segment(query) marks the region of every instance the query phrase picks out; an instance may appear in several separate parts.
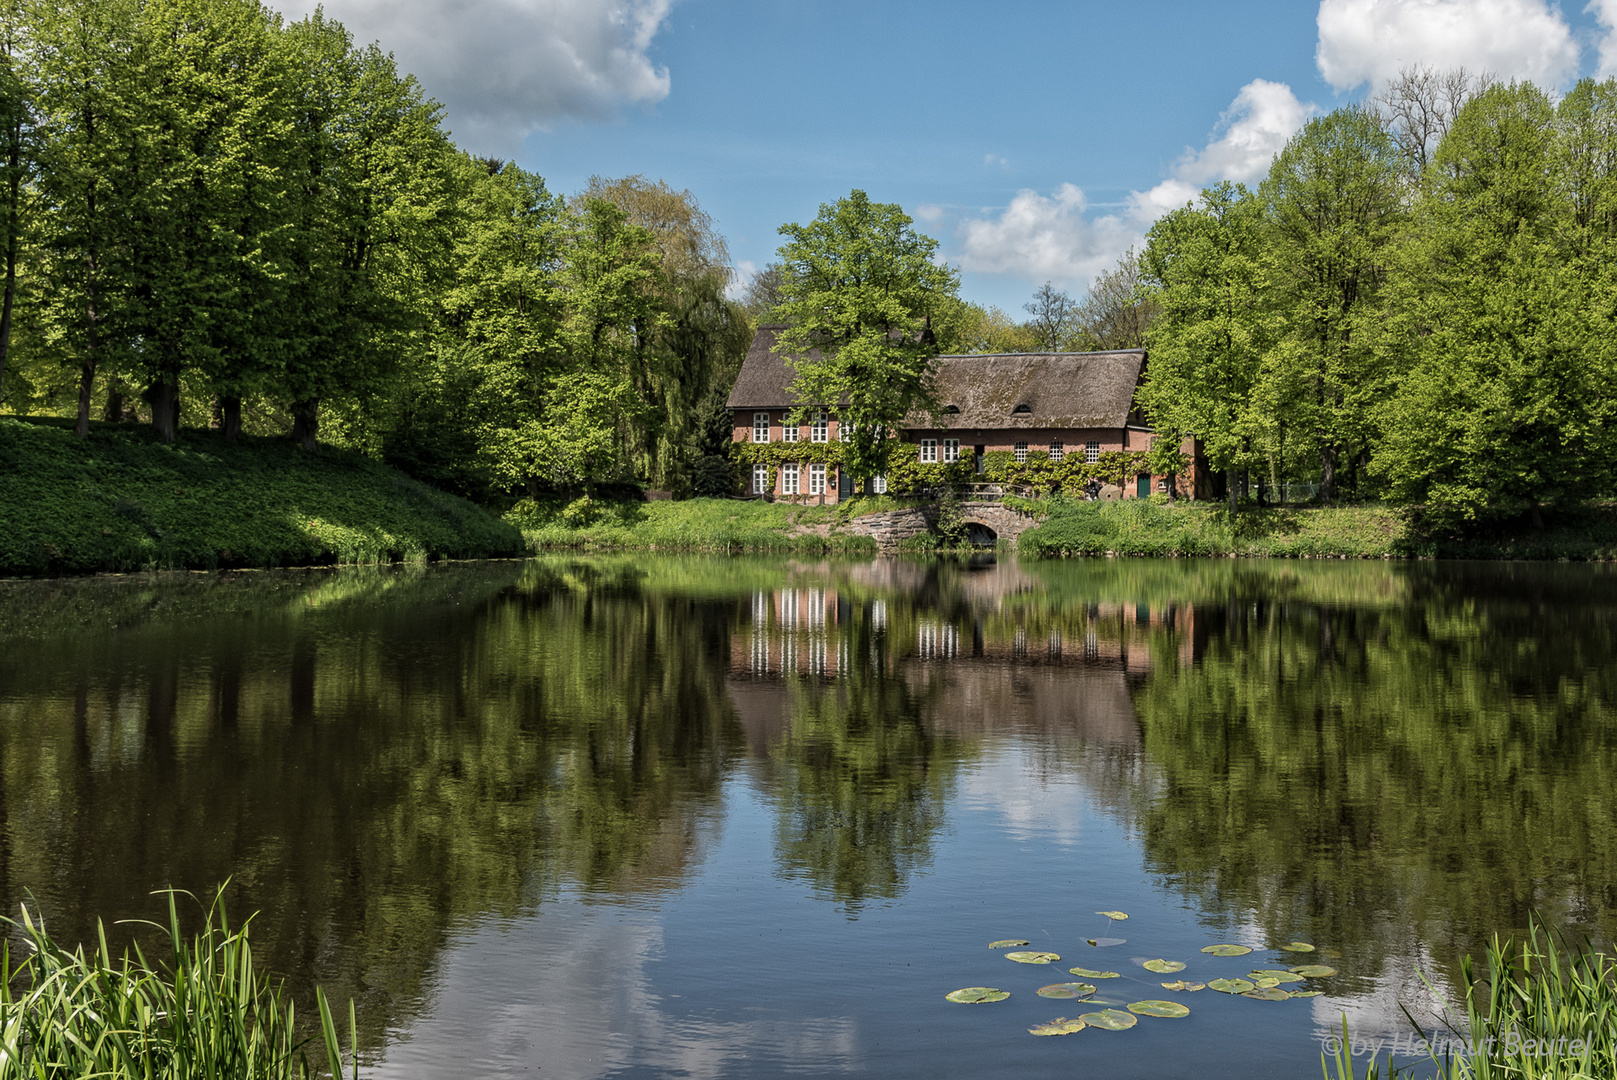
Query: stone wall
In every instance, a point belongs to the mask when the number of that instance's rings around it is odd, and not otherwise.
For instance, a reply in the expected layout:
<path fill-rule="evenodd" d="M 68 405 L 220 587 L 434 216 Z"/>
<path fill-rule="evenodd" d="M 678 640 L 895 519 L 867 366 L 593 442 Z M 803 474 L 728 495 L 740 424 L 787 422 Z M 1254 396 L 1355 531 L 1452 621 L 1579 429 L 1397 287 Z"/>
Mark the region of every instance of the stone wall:
<path fill-rule="evenodd" d="M 853 519 L 847 527 L 851 533 L 873 537 L 881 553 L 895 553 L 903 541 L 936 530 L 938 509 L 934 503 L 925 506 L 865 515 Z M 966 502 L 961 505 L 964 524 L 982 526 L 992 531 L 999 540 L 1014 543 L 1021 533 L 1036 523 L 1032 516 L 999 503 Z"/>

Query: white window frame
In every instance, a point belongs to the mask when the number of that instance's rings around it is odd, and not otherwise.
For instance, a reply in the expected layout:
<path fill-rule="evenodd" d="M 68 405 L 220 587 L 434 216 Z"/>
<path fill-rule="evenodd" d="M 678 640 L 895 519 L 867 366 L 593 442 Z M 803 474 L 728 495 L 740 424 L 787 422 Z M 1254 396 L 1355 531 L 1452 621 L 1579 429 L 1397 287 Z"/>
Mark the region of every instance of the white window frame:
<path fill-rule="evenodd" d="M 770 485 L 770 467 L 766 464 L 754 464 L 752 471 L 752 494 L 759 495 L 768 493 Z"/>
<path fill-rule="evenodd" d="M 757 443 L 770 443 L 771 414 L 767 412 L 755 412 L 753 416 L 752 433 L 752 442 Z"/>
<path fill-rule="evenodd" d="M 943 455 L 942 459 L 944 463 L 955 463 L 959 461 L 959 439 L 943 439 Z"/>
<path fill-rule="evenodd" d="M 1015 442 L 1013 449 L 1013 454 L 1015 462 L 1019 464 L 1023 464 L 1027 462 L 1029 450 L 1028 442 Z"/>
<path fill-rule="evenodd" d="M 815 443 L 828 443 L 828 415 L 825 409 L 820 409 L 814 415 L 811 422 L 811 435 L 810 442 Z"/>
<path fill-rule="evenodd" d="M 839 442 L 850 442 L 856 429 L 855 425 L 844 420 L 839 423 Z"/>
<path fill-rule="evenodd" d="M 800 432 L 799 425 L 795 423 L 791 423 L 788 419 L 783 418 L 782 425 L 782 442 L 793 443 L 798 442 L 800 438 Z"/>
<path fill-rule="evenodd" d="M 870 488 L 872 494 L 886 494 L 888 490 L 888 479 L 883 473 L 872 478 Z"/>
<path fill-rule="evenodd" d="M 827 468 L 825 464 L 810 464 L 809 477 L 809 495 L 822 495 L 826 493 Z"/>
<path fill-rule="evenodd" d="M 1049 459 L 1053 462 L 1060 462 L 1064 459 L 1065 451 L 1064 441 L 1057 439 L 1052 439 L 1049 445 L 1048 452 Z"/>
<path fill-rule="evenodd" d="M 1085 443 L 1085 461 L 1088 463 L 1097 463 L 1100 453 L 1100 445 L 1099 441 L 1092 440 Z"/>
<path fill-rule="evenodd" d="M 919 443 L 918 460 L 922 463 L 937 463 L 937 447 L 938 441 L 934 439 L 921 439 Z"/>
<path fill-rule="evenodd" d="M 799 494 L 800 474 L 800 464 L 796 462 L 785 462 L 781 467 L 781 494 L 794 496 Z"/>

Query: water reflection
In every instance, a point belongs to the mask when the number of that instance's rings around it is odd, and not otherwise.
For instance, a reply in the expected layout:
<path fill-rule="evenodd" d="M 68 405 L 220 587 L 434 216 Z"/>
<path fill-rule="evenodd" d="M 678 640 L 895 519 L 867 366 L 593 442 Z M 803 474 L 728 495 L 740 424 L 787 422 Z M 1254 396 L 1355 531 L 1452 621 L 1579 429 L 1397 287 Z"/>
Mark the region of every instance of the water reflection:
<path fill-rule="evenodd" d="M 262 960 L 304 993 L 315 980 L 359 1003 L 367 1044 L 389 1074 L 518 1073 L 543 1058 L 551 1074 L 725 1075 L 764 1060 L 819 1071 L 925 1072 L 962 1057 L 929 983 L 887 986 L 888 1027 L 877 1027 L 869 1000 L 852 1009 L 838 979 L 871 966 L 869 933 L 914 940 L 904 978 L 954 979 L 953 941 L 979 949 L 971 899 L 1027 926 L 1068 924 L 1075 890 L 1106 894 L 1077 904 L 1185 911 L 1184 949 L 1210 935 L 1251 942 L 1314 939 L 1340 955 L 1343 972 L 1307 1023 L 1395 1029 L 1423 970 L 1441 980 L 1492 932 L 1523 927 L 1531 910 L 1607 941 L 1617 929 L 1616 579 L 1603 568 L 1112 561 L 1047 564 L 560 558 L 534 562 L 376 571 L 228 575 L 0 585 L 0 887 L 10 905 L 32 892 L 64 936 L 87 936 L 95 919 L 151 915 L 150 890 L 171 884 L 203 893 L 230 876 L 235 911 L 258 910 Z M 761 948 L 791 980 L 736 973 Z M 913 1062 L 884 1060 L 901 1030 L 918 1034 Z M 988 1042 L 1005 1063 L 1054 1051 Z M 1313 1062 L 1306 1040 L 1285 1061 Z"/>

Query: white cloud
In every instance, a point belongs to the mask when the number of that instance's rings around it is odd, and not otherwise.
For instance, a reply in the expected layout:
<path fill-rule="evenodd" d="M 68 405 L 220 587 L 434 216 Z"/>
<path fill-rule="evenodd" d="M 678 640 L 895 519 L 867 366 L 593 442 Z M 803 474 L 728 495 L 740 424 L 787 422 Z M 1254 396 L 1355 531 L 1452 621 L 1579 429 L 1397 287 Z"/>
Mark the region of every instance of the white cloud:
<path fill-rule="evenodd" d="M 1069 183 L 1061 185 L 1049 198 L 1027 188 L 1018 192 L 998 218 L 962 222 L 959 233 L 962 245 L 960 266 L 967 271 L 1014 274 L 1031 280 L 1067 282 L 1090 278 L 1114 264 L 1117 255 L 1140 237 L 1135 223 L 1114 215 L 1091 217 L 1086 213 L 1088 203 L 1083 190 Z"/>
<path fill-rule="evenodd" d="M 1599 57 L 1596 77 L 1603 80 L 1617 75 L 1617 0 L 1591 0 L 1586 9 L 1592 11 L 1606 33 L 1599 46 Z"/>
<path fill-rule="evenodd" d="M 739 260 L 732 270 L 730 281 L 726 289 L 726 297 L 731 300 L 740 300 L 745 294 L 748 286 L 756 275 L 759 269 L 756 263 L 750 260 Z"/>
<path fill-rule="evenodd" d="M 1316 20 L 1319 34 L 1316 59 L 1321 74 L 1336 90 L 1345 91 L 1367 83 L 1378 88 L 1407 66 L 1422 65 L 1442 69 L 1459 67 L 1505 79 L 1527 79 L 1547 88 L 1563 86 L 1578 73 L 1579 46 L 1557 7 L 1543 0 L 1322 0 Z M 1595 0 L 1601 7 L 1610 8 L 1610 0 Z"/>
<path fill-rule="evenodd" d="M 566 119 L 599 120 L 611 118 L 620 107 L 659 102 L 671 91 L 669 73 L 651 62 L 647 51 L 669 13 L 672 0 L 483 0 L 472 6 L 461 0 L 325 0 L 325 12 L 346 25 L 359 43 L 374 41 L 395 54 L 401 68 L 418 76 L 428 94 L 448 106 L 448 124 L 461 146 L 480 152 L 510 154 L 519 147 L 523 136 Z M 313 12 L 317 0 L 283 0 L 282 9 L 290 20 Z"/>
<path fill-rule="evenodd" d="M 1259 79 L 1245 85 L 1219 119 L 1206 145 L 1199 150 L 1187 149 L 1174 168 L 1174 175 L 1147 191 L 1130 192 L 1124 212 L 1091 216 L 1086 194 L 1074 184 L 1064 184 L 1048 197 L 1031 190 L 1021 190 L 997 217 L 962 222 L 959 229 L 963 270 L 1011 274 L 1036 282 L 1051 280 L 1065 287 L 1086 283 L 1101 271 L 1110 269 L 1125 250 L 1141 243 L 1152 220 L 1194 199 L 1204 185 L 1217 181 L 1253 182 L 1265 175 L 1274 156 L 1318 109 L 1299 101 L 1288 85 Z"/>

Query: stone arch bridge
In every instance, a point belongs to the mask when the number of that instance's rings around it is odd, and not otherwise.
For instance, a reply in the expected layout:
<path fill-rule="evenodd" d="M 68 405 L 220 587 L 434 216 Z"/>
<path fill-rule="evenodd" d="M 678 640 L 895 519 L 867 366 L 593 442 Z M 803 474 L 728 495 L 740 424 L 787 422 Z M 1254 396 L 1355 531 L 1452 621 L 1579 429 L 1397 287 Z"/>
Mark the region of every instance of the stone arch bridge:
<path fill-rule="evenodd" d="M 938 509 L 936 503 L 922 506 L 860 516 L 850 522 L 848 528 L 854 534 L 872 536 L 882 554 L 896 552 L 903 541 L 937 529 Z M 991 546 L 1002 540 L 1013 544 L 1022 533 L 1037 522 L 1033 516 L 999 502 L 966 501 L 960 504 L 960 511 L 970 539 L 980 546 Z"/>

